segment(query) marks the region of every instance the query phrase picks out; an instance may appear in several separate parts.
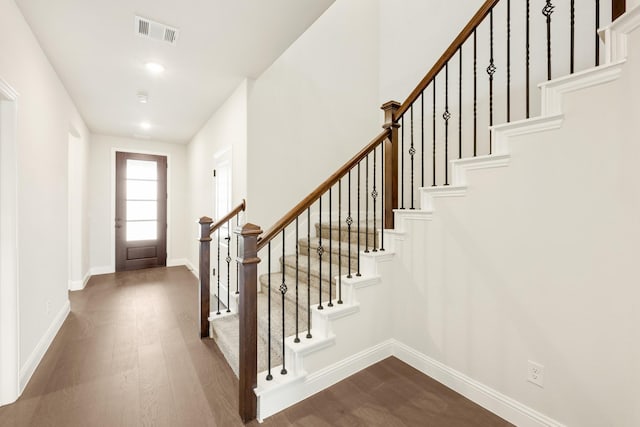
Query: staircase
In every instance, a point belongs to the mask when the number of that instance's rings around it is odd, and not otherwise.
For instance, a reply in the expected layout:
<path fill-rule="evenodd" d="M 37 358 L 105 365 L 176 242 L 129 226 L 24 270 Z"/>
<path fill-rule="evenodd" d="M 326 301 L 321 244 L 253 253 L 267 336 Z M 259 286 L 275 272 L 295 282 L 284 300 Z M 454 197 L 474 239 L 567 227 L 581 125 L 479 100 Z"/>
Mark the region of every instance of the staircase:
<path fill-rule="evenodd" d="M 333 220 L 331 226 L 327 222 L 313 224 L 314 236 L 299 238 L 297 245 L 297 253 L 280 255 L 276 261 L 272 260 L 276 271 L 259 276 L 260 290 L 258 294 L 258 369 L 259 375 L 266 378 L 269 370 L 268 358 L 269 334 L 268 311 L 271 306 L 271 359 L 272 370 L 281 371 L 283 342 L 282 331 L 282 295 L 280 287 L 283 282 L 288 286 L 285 295 L 284 325 L 285 337 L 291 337 L 303 340 L 307 339 L 308 325 L 307 307 L 319 308 L 321 301 L 323 309 L 345 304 L 339 302 L 339 286 L 343 278 L 358 277 L 358 226 L 352 224 L 351 231 L 347 225 L 338 226 Z M 211 336 L 215 340 L 234 372 L 238 377 L 238 359 L 239 337 L 237 306 L 237 295 L 233 295 L 232 314 L 210 317 Z M 372 228 L 361 223 L 360 242 L 360 250 L 365 251 L 365 242 L 368 242 L 370 250 L 377 246 L 377 237 Z M 318 250 L 322 246 L 322 260 Z M 296 323 L 296 312 L 299 316 Z M 305 235 L 307 228 L 303 226 Z"/>
<path fill-rule="evenodd" d="M 471 199 L 474 175 L 496 175 L 485 170 L 508 167 L 518 157 L 512 142 L 526 136 L 558 131 L 565 121 L 563 101 L 568 93 L 618 80 L 627 56 L 627 36 L 640 25 L 640 7 L 632 10 L 599 34 L 606 45 L 602 65 L 596 44 L 596 66 L 564 76 L 551 80 L 551 43 L 547 32 L 549 80 L 539 85 L 541 92 L 540 115 L 529 116 L 529 47 L 527 42 L 527 77 L 521 95 L 526 92 L 526 116 L 494 125 L 493 60 L 493 13 L 498 0 L 488 0 L 403 105 L 395 102 L 385 103 L 385 130 L 265 233 L 254 225 L 253 233 L 262 237 L 249 257 L 261 258 L 257 300 L 257 385 L 238 367 L 238 316 L 232 312 L 228 317 L 211 318 L 211 333 L 240 379 L 241 401 L 250 402 L 239 410 L 244 420 L 269 416 L 388 356 L 395 356 L 517 425 L 544 426 L 563 424 L 497 391 L 464 373 L 473 369 L 463 366 L 459 372 L 446 364 L 452 361 L 439 357 L 451 343 L 440 337 L 441 331 L 429 325 L 429 335 L 415 340 L 415 325 L 442 322 L 442 330 L 461 321 L 464 313 L 447 313 L 450 306 L 474 292 L 472 275 L 458 279 L 462 287 L 447 302 L 445 284 L 459 273 L 456 267 L 449 266 L 443 254 L 451 249 L 437 239 L 446 233 L 441 223 L 433 226 L 436 208 L 452 205 L 451 200 Z M 488 21 L 491 26 L 491 60 L 487 71 L 490 83 L 487 106 L 491 136 L 483 143 L 469 127 L 463 132 L 462 117 L 477 126 L 475 90 L 473 104 L 449 99 L 449 75 L 459 64 L 461 73 L 450 80 L 462 80 L 462 47 L 474 48 L 473 80 L 476 76 L 475 49 L 476 28 Z M 347 190 L 348 212 L 340 207 L 323 211 L 323 201 L 338 199 L 344 208 Z M 306 238 L 311 210 L 321 213 L 314 223 L 315 236 Z M 419 300 L 419 304 L 406 303 L 406 307 L 396 305 L 396 295 Z M 483 225 L 472 226 L 498 228 L 490 211 Z M 456 215 L 446 212 L 454 225 L 448 229 L 465 235 L 465 229 L 456 229 Z M 549 29 L 552 7 L 548 1 L 543 11 Z M 507 118 L 510 114 L 511 87 L 507 88 Z M 459 129 L 455 132 L 451 115 L 458 113 Z M 444 100 L 435 95 L 444 81 Z M 433 138 L 433 149 L 424 143 L 425 135 Z M 463 254 L 467 248 L 458 248 L 455 237 L 450 245 Z M 383 205 L 376 225 L 376 202 Z M 366 212 L 353 221 L 352 204 L 355 212 Z M 361 207 L 361 186 L 367 205 Z M 363 216 L 375 218 L 371 221 L 359 222 Z M 257 395 L 257 409 L 250 406 Z M 425 97 L 428 109 L 434 107 L 424 115 Z M 397 330 L 392 322 L 405 325 Z M 338 304 L 338 288 L 343 302 Z M 459 354 L 474 349 L 461 348 Z M 331 214 L 331 226 L 325 218 Z M 437 258 L 441 263 L 427 262 Z M 393 316 L 386 315 L 393 308 Z"/>

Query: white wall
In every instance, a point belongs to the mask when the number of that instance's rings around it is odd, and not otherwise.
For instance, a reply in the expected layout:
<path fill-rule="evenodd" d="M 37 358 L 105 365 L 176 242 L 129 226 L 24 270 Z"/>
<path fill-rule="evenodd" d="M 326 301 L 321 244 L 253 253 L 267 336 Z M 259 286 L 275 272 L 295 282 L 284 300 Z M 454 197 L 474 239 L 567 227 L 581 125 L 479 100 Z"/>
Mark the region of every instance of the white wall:
<path fill-rule="evenodd" d="M 269 69 L 251 84 L 249 95 L 248 166 L 248 220 L 266 229 L 324 180 L 381 131 L 378 96 L 378 4 L 367 0 L 336 1 Z"/>
<path fill-rule="evenodd" d="M 436 0 L 379 0 L 380 38 L 380 93 L 379 104 L 392 100 L 403 102 L 483 3 L 485 0 L 457 0 L 453 8 L 451 2 Z"/>
<path fill-rule="evenodd" d="M 115 271 L 114 221 L 115 209 L 115 151 L 124 151 L 164 155 L 168 157 L 168 197 L 167 208 L 168 222 L 167 245 L 167 265 L 181 264 L 185 262 L 187 257 L 187 244 L 190 235 L 186 219 L 187 181 L 186 145 L 145 140 L 131 139 L 93 134 L 92 138 L 89 164 L 90 174 L 89 222 L 90 226 L 90 260 L 92 274 L 103 274 Z"/>
<path fill-rule="evenodd" d="M 69 290 L 78 290 L 84 288 L 89 277 L 89 217 L 88 205 L 89 191 L 89 138 L 80 139 L 76 130 L 72 129 L 69 134 L 68 149 L 68 189 L 69 195 L 68 200 L 69 240 Z"/>
<path fill-rule="evenodd" d="M 18 261 L 21 386 L 27 381 L 68 310 L 68 268 L 67 165 L 68 134 L 70 127 L 76 128 L 84 144 L 88 139 L 88 131 L 69 96 L 13 1 L 0 0 L 0 76 L 18 92 L 17 158 L 18 164 Z"/>
<path fill-rule="evenodd" d="M 631 55 L 619 81 L 570 94 L 564 101 L 565 122 L 560 130 L 518 137 L 511 145 L 512 163 L 506 168 L 473 172 L 469 177 L 469 189 L 466 197 L 436 199 L 433 221 L 425 224 L 408 222 L 409 239 L 400 247 L 399 256 L 403 263 L 395 278 L 395 337 L 426 355 L 568 426 L 640 426 L 637 383 L 640 378 L 640 343 L 637 326 L 640 322 L 637 256 L 640 237 L 639 147 L 637 143 L 640 88 L 637 77 L 640 72 L 640 33 L 636 31 L 629 49 Z M 526 381 L 528 359 L 544 365 L 544 389 Z"/>
<path fill-rule="evenodd" d="M 220 108 L 214 113 L 208 121 L 189 143 L 187 148 L 188 170 L 188 182 L 189 206 L 186 219 L 187 233 L 188 257 L 191 266 L 197 270 L 199 261 L 198 254 L 198 247 L 199 230 L 198 219 L 203 216 L 208 216 L 215 219 L 214 180 L 212 172 L 214 168 L 214 157 L 226 150 L 231 150 L 232 170 L 232 207 L 238 204 L 247 196 L 247 97 L 248 83 L 245 79 L 236 89 Z"/>

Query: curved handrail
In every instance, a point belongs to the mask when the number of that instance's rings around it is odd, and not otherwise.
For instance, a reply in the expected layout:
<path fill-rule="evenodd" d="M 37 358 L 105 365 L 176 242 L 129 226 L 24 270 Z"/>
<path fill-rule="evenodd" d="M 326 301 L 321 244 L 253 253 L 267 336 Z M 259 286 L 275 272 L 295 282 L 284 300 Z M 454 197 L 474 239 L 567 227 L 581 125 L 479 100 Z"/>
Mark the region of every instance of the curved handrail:
<path fill-rule="evenodd" d="M 453 57 L 458 50 L 468 38 L 472 35 L 474 30 L 481 24 L 485 17 L 489 14 L 491 10 L 500 0 L 487 0 L 476 13 L 443 54 L 407 98 L 401 105 L 394 115 L 394 121 L 398 121 L 417 99 L 420 95 L 428 86 L 436 76 Z"/>
<path fill-rule="evenodd" d="M 257 249 L 260 250 L 270 241 L 280 233 L 284 228 L 290 224 L 301 214 L 307 209 L 323 194 L 327 191 L 354 167 L 386 139 L 390 136 L 390 130 L 386 129 L 376 137 L 361 150 L 307 196 L 263 234 L 263 236 L 258 240 Z"/>
<path fill-rule="evenodd" d="M 243 198 L 242 202 L 222 218 L 213 224 L 211 226 L 209 230 L 209 236 L 215 232 L 219 228 L 230 220 L 241 211 L 245 211 L 246 207 L 246 200 Z"/>

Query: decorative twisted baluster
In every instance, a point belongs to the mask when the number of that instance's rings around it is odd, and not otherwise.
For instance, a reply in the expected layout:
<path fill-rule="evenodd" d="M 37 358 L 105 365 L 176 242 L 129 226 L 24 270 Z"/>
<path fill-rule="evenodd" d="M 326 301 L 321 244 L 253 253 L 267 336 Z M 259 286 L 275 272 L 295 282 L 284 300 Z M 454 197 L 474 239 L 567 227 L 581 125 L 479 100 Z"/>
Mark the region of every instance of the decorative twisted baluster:
<path fill-rule="evenodd" d="M 445 147 L 444 151 L 445 161 L 445 186 L 449 185 L 448 182 L 448 135 L 449 119 L 451 118 L 451 114 L 449 110 L 448 95 L 449 78 L 448 69 L 448 62 L 445 66 L 445 109 L 443 114 L 443 118 L 445 122 Z"/>
<path fill-rule="evenodd" d="M 542 10 L 542 14 L 546 17 L 547 43 L 547 79 L 551 80 L 552 76 L 551 65 L 551 16 L 554 11 L 555 7 L 550 0 L 546 0 L 546 3 Z"/>
<path fill-rule="evenodd" d="M 287 292 L 288 288 L 286 284 L 285 275 L 286 264 L 285 259 L 285 234 L 286 226 L 282 231 L 282 281 L 279 290 L 281 294 L 281 311 L 282 329 L 281 327 L 282 335 L 282 364 L 281 375 L 287 375 L 286 364 L 285 334 L 285 296 Z"/>
<path fill-rule="evenodd" d="M 493 87 L 494 75 L 497 69 L 494 62 L 494 36 L 493 13 L 493 8 L 490 13 L 490 61 L 486 71 L 489 76 L 489 126 L 493 126 Z M 491 135 L 490 133 L 489 146 L 489 154 L 493 153 L 492 152 L 492 146 Z"/>

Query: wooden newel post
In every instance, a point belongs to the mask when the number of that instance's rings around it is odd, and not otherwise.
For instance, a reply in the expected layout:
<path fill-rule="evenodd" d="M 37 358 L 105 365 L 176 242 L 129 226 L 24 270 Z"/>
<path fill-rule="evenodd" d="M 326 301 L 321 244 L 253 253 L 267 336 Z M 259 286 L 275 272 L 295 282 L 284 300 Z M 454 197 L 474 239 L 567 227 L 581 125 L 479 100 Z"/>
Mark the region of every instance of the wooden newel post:
<path fill-rule="evenodd" d="M 239 414 L 243 422 L 248 422 L 256 418 L 257 400 L 254 390 L 257 384 L 257 268 L 260 261 L 257 255 L 257 238 L 262 232 L 259 226 L 249 223 L 237 228 L 234 232 L 240 236 L 239 243 L 239 257 L 237 261 L 239 265 L 239 378 Z"/>
<path fill-rule="evenodd" d="M 384 229 L 394 229 L 394 215 L 393 210 L 398 208 L 398 129 L 400 126 L 395 118 L 395 114 L 401 104 L 393 100 L 382 105 L 381 109 L 384 111 L 385 121 L 382 127 L 390 130 L 391 134 L 389 138 L 385 140 L 384 145 L 384 204 L 385 208 L 384 217 Z"/>
<path fill-rule="evenodd" d="M 200 337 L 204 338 L 209 336 L 209 328 L 210 302 L 210 244 L 211 240 L 210 233 L 210 228 L 213 221 L 210 217 L 203 217 L 199 219 L 200 229 L 200 235 L 199 266 L 200 288 Z"/>

